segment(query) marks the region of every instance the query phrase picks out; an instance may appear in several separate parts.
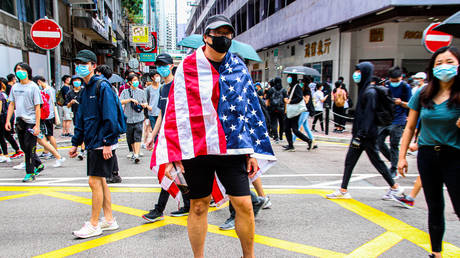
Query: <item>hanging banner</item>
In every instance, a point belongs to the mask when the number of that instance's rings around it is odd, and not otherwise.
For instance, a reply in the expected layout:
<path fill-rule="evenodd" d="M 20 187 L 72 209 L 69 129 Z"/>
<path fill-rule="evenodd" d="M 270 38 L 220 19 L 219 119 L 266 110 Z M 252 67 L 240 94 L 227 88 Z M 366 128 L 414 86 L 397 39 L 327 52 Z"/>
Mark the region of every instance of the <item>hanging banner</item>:
<path fill-rule="evenodd" d="M 150 43 L 150 38 L 149 27 L 145 25 L 131 25 L 130 28 L 130 40 L 131 44 L 136 45 L 141 44 L 146 45 Z"/>
<path fill-rule="evenodd" d="M 139 54 L 140 60 L 140 62 L 155 62 L 156 58 L 156 54 L 154 53 L 141 53 Z"/>

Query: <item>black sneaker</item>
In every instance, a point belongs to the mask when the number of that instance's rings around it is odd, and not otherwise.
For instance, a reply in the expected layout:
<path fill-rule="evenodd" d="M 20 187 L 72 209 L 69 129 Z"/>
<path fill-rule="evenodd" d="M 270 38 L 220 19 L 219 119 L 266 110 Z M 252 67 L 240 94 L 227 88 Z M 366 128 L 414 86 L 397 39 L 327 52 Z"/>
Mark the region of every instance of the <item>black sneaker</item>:
<path fill-rule="evenodd" d="M 115 175 L 111 177 L 106 179 L 107 183 L 121 183 L 122 181 L 121 177 L 119 175 Z"/>
<path fill-rule="evenodd" d="M 283 145 L 285 146 L 281 146 L 285 149 L 287 149 L 291 147 L 288 145 Z"/>
<path fill-rule="evenodd" d="M 187 216 L 189 213 L 189 208 L 182 207 L 178 210 L 173 212 L 171 212 L 171 216 L 174 217 L 178 217 Z"/>
<path fill-rule="evenodd" d="M 293 152 L 295 152 L 295 148 L 292 146 L 290 147 L 288 147 L 284 149 L 284 151 Z"/>
<path fill-rule="evenodd" d="M 155 210 L 150 210 L 148 214 L 143 215 L 142 218 L 143 218 L 149 222 L 153 222 L 160 221 L 164 219 L 163 213 L 158 211 L 158 210 L 153 209 Z"/>
<path fill-rule="evenodd" d="M 311 150 L 312 148 L 312 140 L 311 139 L 307 142 L 308 144 L 308 150 Z"/>
<path fill-rule="evenodd" d="M 265 198 L 263 197 L 258 197 L 258 201 L 257 203 L 253 203 L 254 216 L 255 218 L 258 214 L 260 210 L 263 206 L 265 203 Z"/>

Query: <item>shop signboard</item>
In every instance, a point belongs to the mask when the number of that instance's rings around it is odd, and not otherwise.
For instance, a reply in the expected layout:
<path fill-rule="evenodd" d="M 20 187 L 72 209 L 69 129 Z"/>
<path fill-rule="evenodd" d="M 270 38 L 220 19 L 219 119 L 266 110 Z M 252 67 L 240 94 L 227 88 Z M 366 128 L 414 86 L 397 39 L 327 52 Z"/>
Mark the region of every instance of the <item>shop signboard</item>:
<path fill-rule="evenodd" d="M 134 45 L 148 45 L 150 42 L 150 38 L 149 27 L 145 25 L 131 25 L 130 28 L 130 42 Z"/>
<path fill-rule="evenodd" d="M 155 62 L 156 58 L 156 54 L 154 53 L 141 53 L 139 54 L 140 58 L 140 62 Z"/>

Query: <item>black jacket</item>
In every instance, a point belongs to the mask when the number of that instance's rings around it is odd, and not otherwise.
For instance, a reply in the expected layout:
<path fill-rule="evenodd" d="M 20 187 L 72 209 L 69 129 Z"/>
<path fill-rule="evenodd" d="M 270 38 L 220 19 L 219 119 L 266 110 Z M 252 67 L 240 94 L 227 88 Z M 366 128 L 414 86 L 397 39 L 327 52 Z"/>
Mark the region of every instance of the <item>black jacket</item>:
<path fill-rule="evenodd" d="M 288 99 L 290 95 L 292 90 L 294 89 L 294 91 L 291 101 L 290 99 L 290 104 L 298 104 L 299 102 L 304 100 L 303 97 L 303 91 L 301 86 L 297 84 L 296 83 L 293 87 L 291 84 L 291 86 L 288 93 Z"/>
<path fill-rule="evenodd" d="M 375 120 L 375 113 L 377 102 L 378 96 L 376 91 L 373 87 L 369 87 L 373 74 L 374 66 L 369 62 L 363 62 L 359 64 L 355 67 L 361 71 L 361 80 L 358 84 L 358 97 L 353 125 L 352 133 L 353 137 L 358 137 L 362 139 L 369 138 L 376 138 L 378 134 L 377 131 L 377 126 Z"/>

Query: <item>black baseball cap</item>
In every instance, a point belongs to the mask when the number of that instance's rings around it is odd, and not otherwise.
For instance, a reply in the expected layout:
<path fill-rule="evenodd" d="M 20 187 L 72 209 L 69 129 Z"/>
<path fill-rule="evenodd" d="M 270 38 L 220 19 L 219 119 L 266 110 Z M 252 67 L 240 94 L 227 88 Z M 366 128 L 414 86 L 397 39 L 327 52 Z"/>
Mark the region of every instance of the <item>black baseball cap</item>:
<path fill-rule="evenodd" d="M 205 33 L 212 29 L 216 29 L 223 26 L 229 26 L 232 30 L 234 34 L 235 32 L 235 30 L 229 18 L 221 14 L 217 14 L 212 16 L 207 19 L 205 29 Z"/>
<path fill-rule="evenodd" d="M 90 50 L 83 50 L 79 51 L 74 59 L 74 61 L 80 61 L 86 63 L 90 62 L 97 63 L 97 58 L 95 54 L 95 53 Z"/>
<path fill-rule="evenodd" d="M 173 64 L 173 60 L 171 56 L 169 54 L 165 53 L 162 53 L 158 55 L 155 62 L 155 65 L 162 64 L 160 63 L 165 64 Z"/>

